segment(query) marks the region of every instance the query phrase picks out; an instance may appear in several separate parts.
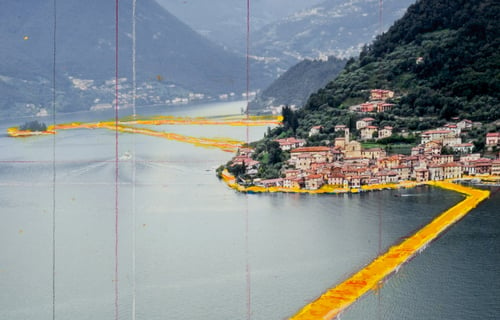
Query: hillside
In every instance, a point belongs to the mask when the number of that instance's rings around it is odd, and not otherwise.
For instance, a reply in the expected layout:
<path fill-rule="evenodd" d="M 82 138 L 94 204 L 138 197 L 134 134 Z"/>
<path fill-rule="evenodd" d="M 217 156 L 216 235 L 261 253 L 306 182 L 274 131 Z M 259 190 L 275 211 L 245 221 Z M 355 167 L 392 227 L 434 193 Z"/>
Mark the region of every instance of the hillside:
<path fill-rule="evenodd" d="M 54 43 L 56 52 L 56 77 L 58 101 L 57 107 L 59 111 L 87 110 L 94 103 L 110 104 L 113 100 L 113 84 L 109 82 L 115 76 L 115 11 L 114 2 L 94 0 L 85 1 L 68 0 L 58 3 L 56 38 L 54 42 L 53 33 L 54 20 L 52 3 L 36 1 L 28 5 L 24 2 L 8 1 L 2 5 L 0 13 L 0 58 L 0 93 L 3 98 L 0 103 L 0 112 L 5 115 L 29 114 L 51 104 L 52 72 Z M 245 90 L 245 59 L 227 51 L 198 34 L 168 12 L 154 0 L 137 1 L 137 77 L 140 95 L 138 103 L 143 104 L 160 103 L 179 96 L 184 97 L 190 92 L 212 95 L 231 92 L 240 93 Z M 119 77 L 123 79 L 121 83 L 124 105 L 130 101 L 132 62 L 132 0 L 123 0 L 119 6 Z M 256 75 L 254 85 L 262 80 Z"/>
<path fill-rule="evenodd" d="M 310 95 L 323 87 L 338 75 L 345 65 L 346 60 L 336 58 L 332 56 L 325 60 L 305 60 L 293 66 L 276 80 L 268 87 L 260 93 L 257 96 L 250 104 L 250 112 L 254 113 L 259 112 L 269 112 L 271 106 L 289 105 L 302 106 L 307 100 Z"/>
<path fill-rule="evenodd" d="M 493 0 L 484 0 L 472 2 L 464 0 L 454 1 L 443 1 L 421 0 L 409 8 L 406 14 L 385 33 L 370 45 L 364 47 L 358 59 L 349 60 L 343 72 L 333 81 L 310 97 L 302 112 L 302 126 L 318 125 L 322 118 L 330 118 L 323 112 L 334 109 L 339 111 L 346 110 L 349 106 L 367 101 L 370 89 L 379 88 L 395 91 L 395 97 L 392 102 L 396 104 L 392 110 L 384 114 L 382 118 L 400 119 L 402 117 L 428 117 L 445 120 L 455 116 L 476 121 L 490 122 L 500 118 L 499 94 L 500 90 L 500 34 L 498 28 L 497 18 L 500 14 L 500 4 Z M 432 124 L 419 121 L 412 126 L 424 129 Z"/>

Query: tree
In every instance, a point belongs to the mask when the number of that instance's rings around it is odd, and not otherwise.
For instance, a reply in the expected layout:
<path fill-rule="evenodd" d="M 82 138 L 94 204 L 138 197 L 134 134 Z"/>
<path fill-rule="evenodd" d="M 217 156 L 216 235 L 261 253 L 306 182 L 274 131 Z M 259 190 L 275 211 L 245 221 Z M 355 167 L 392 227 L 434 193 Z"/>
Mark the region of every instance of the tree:
<path fill-rule="evenodd" d="M 283 124 L 285 131 L 291 129 L 293 133 L 294 135 L 297 129 L 299 125 L 297 114 L 288 106 L 286 106 L 282 108 Z"/>
<path fill-rule="evenodd" d="M 23 131 L 45 131 L 47 130 L 47 126 L 43 123 L 40 122 L 36 120 L 28 122 L 27 122 L 20 126 L 19 129 Z"/>
<path fill-rule="evenodd" d="M 246 167 L 244 163 L 243 164 L 229 165 L 227 168 L 230 173 L 234 176 L 237 177 L 246 173 Z"/>
<path fill-rule="evenodd" d="M 270 165 L 274 165 L 274 164 L 282 162 L 282 151 L 278 142 L 274 141 L 268 143 L 268 152 L 269 156 L 268 160 Z"/>

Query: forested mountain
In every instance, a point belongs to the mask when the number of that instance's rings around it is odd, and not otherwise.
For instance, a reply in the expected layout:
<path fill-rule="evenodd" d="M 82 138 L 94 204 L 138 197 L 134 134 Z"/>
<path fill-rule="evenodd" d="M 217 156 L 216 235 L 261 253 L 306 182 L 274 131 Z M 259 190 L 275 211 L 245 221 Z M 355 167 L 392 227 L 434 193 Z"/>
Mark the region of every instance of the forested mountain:
<path fill-rule="evenodd" d="M 413 117 L 413 129 L 424 129 L 430 125 L 427 121 L 418 121 L 418 117 L 433 117 L 444 120 L 457 116 L 477 121 L 489 122 L 500 119 L 500 32 L 498 26 L 498 16 L 500 16 L 500 2 L 493 0 L 483 0 L 475 1 L 459 0 L 451 1 L 421 0 L 409 7 L 406 14 L 391 27 L 388 32 L 378 37 L 372 44 L 365 46 L 358 58 L 349 60 L 345 68 L 337 78 L 311 96 L 300 114 L 300 121 L 303 131 L 308 126 L 321 124 L 332 119 L 332 114 L 345 111 L 351 105 L 364 102 L 368 99 L 370 89 L 378 88 L 396 91 L 392 102 L 396 104 L 392 110 L 379 115 L 385 119 L 399 119 L 399 124 L 402 117 Z"/>
<path fill-rule="evenodd" d="M 57 97 L 57 108 L 60 112 L 87 109 L 95 103 L 110 104 L 114 98 L 112 80 L 115 76 L 115 1 L 91 0 L 87 1 L 69 0 L 57 2 L 57 16 L 54 22 L 53 1 L 19 1 L 9 0 L 2 2 L 0 13 L 0 93 L 0 111 L 5 115 L 28 114 L 51 105 L 53 64 L 54 57 L 56 62 L 55 70 Z M 213 95 L 232 92 L 239 93 L 245 91 L 245 59 L 230 52 L 204 38 L 169 13 L 154 0 L 137 1 L 137 56 L 137 77 L 141 104 L 157 103 L 193 92 Z M 119 73 L 122 98 L 122 105 L 130 102 L 130 95 L 132 64 L 132 0 L 124 0 L 119 3 L 118 46 Z M 255 69 L 254 84 L 258 83 L 263 73 Z M 56 33 L 54 40 L 54 26 Z"/>
<path fill-rule="evenodd" d="M 257 96 L 250 104 L 250 113 L 256 113 L 268 110 L 269 106 L 289 105 L 302 106 L 307 100 L 310 95 L 323 87 L 338 75 L 345 65 L 346 60 L 331 56 L 326 60 L 311 60 L 307 59 L 293 66 L 282 75 L 268 87 L 260 93 Z"/>

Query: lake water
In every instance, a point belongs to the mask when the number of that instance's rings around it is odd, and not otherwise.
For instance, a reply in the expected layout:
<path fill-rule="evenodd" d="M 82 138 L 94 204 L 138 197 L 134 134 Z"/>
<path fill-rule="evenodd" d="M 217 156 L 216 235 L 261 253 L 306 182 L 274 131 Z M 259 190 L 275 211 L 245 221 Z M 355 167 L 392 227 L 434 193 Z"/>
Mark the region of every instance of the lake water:
<path fill-rule="evenodd" d="M 287 318 L 327 289 L 361 268 L 386 249 L 462 199 L 462 195 L 428 187 L 351 195 L 239 194 L 214 177 L 214 169 L 231 158 L 232 154 L 148 136 L 120 134 L 118 141 L 119 156 L 129 151 L 134 157 L 119 162 L 117 195 L 115 181 L 115 133 L 104 130 L 71 130 L 52 136 L 15 139 L 0 135 L 0 319 L 52 319 L 53 210 L 55 203 L 56 319 L 115 319 L 115 297 L 118 297 L 118 319 L 133 319 L 135 295 L 135 319 L 245 319 L 274 320 Z M 369 293 L 342 314 L 341 319 L 497 319 L 500 309 L 499 192 L 495 194 L 402 268 L 377 292 Z M 244 102 L 141 109 L 139 113 L 196 116 L 238 114 Z M 247 129 L 243 127 L 182 126 L 151 127 L 198 137 L 222 136 L 247 140 Z M 112 113 L 82 113 L 69 116 L 58 116 L 57 122 L 111 119 Z M 115 293 L 115 212 L 118 216 L 118 289 Z M 267 128 L 250 127 L 248 133 L 249 140 L 259 139 Z M 0 132 L 25 120 L 0 120 Z M 55 150 L 56 185 L 53 189 L 53 154 Z M 408 196 L 395 197 L 401 191 Z"/>

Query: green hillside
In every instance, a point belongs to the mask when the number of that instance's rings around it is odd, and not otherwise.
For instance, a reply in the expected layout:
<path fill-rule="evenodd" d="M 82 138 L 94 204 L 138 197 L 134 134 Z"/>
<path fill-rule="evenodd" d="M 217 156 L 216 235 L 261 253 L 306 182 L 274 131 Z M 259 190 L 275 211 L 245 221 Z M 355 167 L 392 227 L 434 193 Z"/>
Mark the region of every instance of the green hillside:
<path fill-rule="evenodd" d="M 308 112 L 320 113 L 331 108 L 344 109 L 353 104 L 365 102 L 368 98 L 370 89 L 379 88 L 392 90 L 396 93 L 393 101 L 396 105 L 388 115 L 410 117 L 434 116 L 440 119 L 447 119 L 456 116 L 476 121 L 490 122 L 500 118 L 499 92 L 500 88 L 500 35 L 498 27 L 498 16 L 500 16 L 500 2 L 493 0 L 469 1 L 465 0 L 448 1 L 422 0 L 409 7 L 407 13 L 390 28 L 387 33 L 380 36 L 370 45 L 365 46 L 358 58 L 349 60 L 344 71 L 324 88 L 311 96 L 301 113 L 304 118 Z"/>

